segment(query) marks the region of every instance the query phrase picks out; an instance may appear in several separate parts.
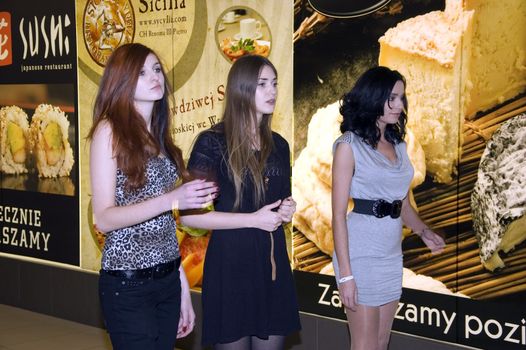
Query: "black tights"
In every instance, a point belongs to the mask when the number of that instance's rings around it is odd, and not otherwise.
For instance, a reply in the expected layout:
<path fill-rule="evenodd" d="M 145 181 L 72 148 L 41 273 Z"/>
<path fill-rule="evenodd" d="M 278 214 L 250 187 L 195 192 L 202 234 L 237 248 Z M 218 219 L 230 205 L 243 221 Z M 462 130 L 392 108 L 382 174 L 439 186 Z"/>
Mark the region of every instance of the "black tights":
<path fill-rule="evenodd" d="M 262 339 L 255 336 L 249 336 L 241 338 L 239 340 L 229 343 L 215 344 L 213 348 L 215 350 L 280 350 L 284 349 L 285 336 L 275 335 L 271 335 L 266 339 Z"/>

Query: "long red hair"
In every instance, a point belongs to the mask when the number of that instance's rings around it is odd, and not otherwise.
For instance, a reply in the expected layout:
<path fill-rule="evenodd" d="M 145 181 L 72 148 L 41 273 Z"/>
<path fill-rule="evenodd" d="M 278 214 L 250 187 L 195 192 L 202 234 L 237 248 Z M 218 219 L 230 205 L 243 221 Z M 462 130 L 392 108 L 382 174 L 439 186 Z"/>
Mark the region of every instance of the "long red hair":
<path fill-rule="evenodd" d="M 107 62 L 99 87 L 95 102 L 93 114 L 93 124 L 87 138 L 91 139 L 99 124 L 105 120 L 111 124 L 113 137 L 112 141 L 113 153 L 116 158 L 118 167 L 128 178 L 127 188 L 134 189 L 144 186 L 146 165 L 149 158 L 163 154 L 176 164 L 180 176 L 187 177 L 181 150 L 175 144 L 171 135 L 170 99 L 172 98 L 172 91 L 161 63 L 165 84 L 165 92 L 163 98 L 154 103 L 151 122 L 151 132 L 149 132 L 145 121 L 135 108 L 134 99 L 139 74 L 148 55 L 153 54 L 158 57 L 154 51 L 138 42 L 119 46 L 113 53 Z"/>

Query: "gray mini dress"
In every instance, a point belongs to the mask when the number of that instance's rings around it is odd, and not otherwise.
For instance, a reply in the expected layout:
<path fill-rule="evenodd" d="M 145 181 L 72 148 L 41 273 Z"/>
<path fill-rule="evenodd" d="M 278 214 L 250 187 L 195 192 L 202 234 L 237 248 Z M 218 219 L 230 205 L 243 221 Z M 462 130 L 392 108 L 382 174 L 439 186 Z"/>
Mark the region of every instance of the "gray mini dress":
<path fill-rule="evenodd" d="M 381 218 L 369 215 L 350 212 L 347 217 L 349 252 L 351 267 L 357 287 L 358 299 L 358 304 L 370 306 L 380 306 L 399 299 L 402 291 L 402 279 L 403 269 L 401 243 L 402 235 L 402 222 L 401 217 L 394 219 L 389 216 Z M 351 146 L 355 161 L 355 168 L 351 183 L 350 197 L 355 198 L 372 200 L 383 199 L 388 201 L 401 200 L 406 197 L 413 175 L 413 168 L 407 154 L 406 144 L 402 142 L 394 146 L 397 158 L 394 163 L 387 159 L 383 154 L 362 141 L 360 137 L 351 132 L 346 132 L 335 141 L 333 150 L 341 142 L 347 143 Z M 333 262 L 336 278 L 340 278 L 336 254 L 333 254 Z"/>

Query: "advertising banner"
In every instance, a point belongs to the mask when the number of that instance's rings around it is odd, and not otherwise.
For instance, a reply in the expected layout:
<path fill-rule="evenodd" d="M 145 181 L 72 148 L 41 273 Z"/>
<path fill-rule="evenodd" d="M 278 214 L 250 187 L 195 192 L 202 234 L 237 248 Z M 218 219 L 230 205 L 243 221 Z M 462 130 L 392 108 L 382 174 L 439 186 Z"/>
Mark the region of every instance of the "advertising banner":
<path fill-rule="evenodd" d="M 282 135 L 292 144 L 292 18 L 292 4 L 285 2 L 263 1 L 168 1 L 164 2 L 139 0 L 103 1 L 77 1 L 77 35 L 79 54 L 80 120 L 82 178 L 81 185 L 81 213 L 82 267 L 91 270 L 99 270 L 104 235 L 96 230 L 90 203 L 89 144 L 84 141 L 92 122 L 92 110 L 98 83 L 101 77 L 105 63 L 114 48 L 127 42 L 138 42 L 150 47 L 157 52 L 167 71 L 170 82 L 174 89 L 173 122 L 173 134 L 177 145 L 182 148 L 186 160 L 189 156 L 193 141 L 200 131 L 206 130 L 221 120 L 227 74 L 233 61 L 244 54 L 260 54 L 268 57 L 278 69 L 280 91 L 273 119 L 273 129 Z M 186 273 L 191 286 L 200 286 L 204 257 L 210 233 L 205 231 L 178 228 L 177 232 Z"/>
<path fill-rule="evenodd" d="M 332 256 L 334 248 L 331 219 L 331 170 L 333 141 L 340 136 L 340 100 L 363 72 L 376 65 L 383 65 L 399 71 L 407 80 L 408 118 L 406 144 L 415 173 L 408 196 L 427 225 L 444 236 L 447 244 L 442 254 L 432 255 L 419 238 L 407 228 L 403 229 L 402 248 L 404 258 L 403 281 L 404 289 L 394 323 L 395 330 L 487 349 L 512 349 L 525 347 L 524 329 L 526 290 L 526 229 L 524 183 L 526 172 L 518 159 L 524 159 L 526 123 L 526 55 L 526 4 L 521 1 L 484 2 L 470 1 L 408 1 L 369 1 L 374 11 L 356 8 L 342 11 L 344 2 L 313 1 L 295 4 L 294 61 L 294 143 L 293 195 L 299 205 L 294 222 L 293 245 L 294 267 L 302 310 L 330 317 L 345 319 L 334 278 Z"/>
<path fill-rule="evenodd" d="M 29 5 L 17 1 L 5 0 L 0 6 L 0 126 L 1 142 L 0 221 L 2 228 L 0 240 L 0 252 L 79 266 L 79 262 L 78 165 L 77 63 L 76 59 L 75 2 L 71 0 L 55 1 L 51 4 L 40 2 Z"/>
<path fill-rule="evenodd" d="M 202 0 L 57 0 L 52 2 L 32 1 L 30 5 L 12 0 L 0 2 L 0 253 L 71 265 L 98 272 L 104 240 L 92 215 L 88 133 L 92 124 L 93 105 L 105 64 L 115 47 L 136 41 L 153 49 L 160 57 L 174 91 L 172 110 L 173 136 L 187 161 L 195 137 L 221 120 L 227 75 L 233 61 L 246 54 L 266 55 L 278 69 L 279 91 L 272 127 L 290 143 L 293 154 L 292 189 L 298 207 L 290 231 L 291 256 L 301 311 L 342 320 L 346 319 L 334 277 L 331 195 L 332 145 L 340 135 L 340 100 L 365 70 L 381 64 L 405 75 L 408 104 L 407 150 L 415 172 L 408 198 L 428 226 L 445 237 L 445 251 L 434 256 L 408 228 L 403 229 L 401 244 L 403 255 L 403 292 L 395 318 L 393 330 L 484 349 L 517 349 L 526 347 L 526 171 L 523 164 L 526 154 L 526 1 L 514 0 L 485 2 L 473 0 L 416 0 L 366 1 L 366 8 L 356 2 L 346 12 L 342 1 Z M 191 286 L 199 288 L 202 279 L 204 256 L 211 232 L 177 227 L 184 267 Z"/>

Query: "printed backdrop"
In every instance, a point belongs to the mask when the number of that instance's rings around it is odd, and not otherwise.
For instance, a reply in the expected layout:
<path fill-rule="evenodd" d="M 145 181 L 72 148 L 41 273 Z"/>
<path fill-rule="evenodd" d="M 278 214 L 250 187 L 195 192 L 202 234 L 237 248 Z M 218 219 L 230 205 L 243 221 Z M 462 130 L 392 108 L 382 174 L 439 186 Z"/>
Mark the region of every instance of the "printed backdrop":
<path fill-rule="evenodd" d="M 104 63 L 114 46 L 127 42 L 139 42 L 153 48 L 162 59 L 174 90 L 173 123 L 176 142 L 183 150 L 183 154 L 187 159 L 193 141 L 199 132 L 208 128 L 221 119 L 227 73 L 234 57 L 226 54 L 242 35 L 251 35 L 249 39 L 255 41 L 257 47 L 267 48 L 264 52 L 278 68 L 280 93 L 272 126 L 292 144 L 292 57 L 281 53 L 292 51 L 292 41 L 290 35 L 292 28 L 292 9 L 290 4 L 267 1 L 173 1 L 169 2 L 143 1 L 90 1 L 77 1 L 77 39 L 79 43 L 79 88 L 82 93 L 79 98 L 80 113 L 81 211 L 82 268 L 99 270 L 103 235 L 97 232 L 90 206 L 89 147 L 84 139 L 91 125 L 91 115 L 98 82 L 102 74 Z M 210 233 L 187 230 L 178 230 L 184 264 L 192 285 L 196 286 L 200 284 L 205 249 Z M 256 31 L 241 33 L 241 20 L 254 19 L 257 24 Z M 234 15 L 231 19 L 227 19 L 229 11 Z"/>
<path fill-rule="evenodd" d="M 79 245 L 78 132 L 77 65 L 75 30 L 75 2 L 70 0 L 54 1 L 52 6 L 40 2 L 30 5 L 8 0 L 0 4 L 0 83 L 1 147 L 2 157 L 0 219 L 2 234 L 0 241 L 0 252 L 78 266 L 80 262 Z M 46 163 L 53 161 L 38 156 L 43 150 L 43 144 L 29 141 L 29 130 L 23 125 L 28 125 L 38 131 L 33 137 L 40 137 L 45 134 L 37 125 L 45 126 L 52 120 L 53 108 L 57 108 L 60 115 L 63 148 L 72 150 L 71 158 L 63 167 L 67 171 L 47 176 L 45 168 L 54 166 Z M 11 151 L 16 145 L 16 135 L 7 140 L 11 125 L 6 118 L 8 109 L 17 111 L 18 118 L 9 120 L 20 127 L 22 150 L 26 155 L 22 168 L 15 171 L 7 166 L 12 158 Z M 45 112 L 41 112 L 41 108 L 46 105 Z"/>
<path fill-rule="evenodd" d="M 333 248 L 330 199 L 331 185 L 332 143 L 340 134 L 339 99 L 368 68 L 381 64 L 400 71 L 407 79 L 408 117 L 408 153 L 415 169 L 410 198 L 427 224 L 445 236 L 447 245 L 442 254 L 432 256 L 419 239 L 405 228 L 402 243 L 404 256 L 403 295 L 396 314 L 394 329 L 401 331 L 487 349 L 513 349 L 525 346 L 526 246 L 526 195 L 524 191 L 526 172 L 520 161 L 526 155 L 526 64 L 526 3 L 519 1 L 488 2 L 451 0 L 441 1 L 366 1 L 387 5 L 373 13 L 353 8 L 352 18 L 330 18 L 315 12 L 310 4 L 319 4 L 322 13 L 330 12 L 328 2 L 313 1 L 295 4 L 294 61 L 294 140 L 293 195 L 298 203 L 293 235 L 293 264 L 302 310 L 345 320 L 335 282 L 332 261 Z M 344 2 L 334 1 L 333 6 L 343 8 Z"/>
<path fill-rule="evenodd" d="M 279 70 L 279 96 L 272 127 L 290 142 L 293 153 L 293 193 L 299 208 L 288 230 L 291 256 L 302 311 L 345 320 L 330 261 L 333 250 L 330 201 L 332 143 L 339 135 L 338 101 L 363 71 L 379 63 L 398 70 L 406 77 L 409 103 L 408 148 L 416 173 L 409 196 L 427 223 L 444 235 L 448 244 L 443 254 L 431 256 L 419 240 L 406 229 L 402 238 L 404 257 L 404 291 L 395 319 L 394 330 L 486 349 L 517 349 L 526 347 L 526 274 L 524 169 L 516 159 L 524 159 L 526 123 L 526 2 L 519 0 L 484 2 L 472 0 L 405 0 L 377 1 L 373 12 L 354 9 L 353 18 L 331 18 L 314 11 L 317 1 L 241 1 L 61 0 L 50 3 L 31 2 L 31 7 L 12 0 L 3 0 L 0 7 L 0 118 L 16 111 L 16 118 L 0 124 L 2 167 L 0 187 L 0 254 L 40 262 L 50 262 L 98 271 L 105 236 L 97 231 L 91 210 L 88 132 L 91 126 L 93 102 L 106 60 L 116 46 L 137 41 L 153 48 L 163 61 L 174 90 L 173 135 L 187 158 L 196 134 L 221 120 L 227 71 L 234 59 L 249 52 L 268 56 Z M 190 285 L 199 290 L 202 275 L 203 259 L 210 233 L 179 227 L 177 233 Z M 53 135 L 61 135 L 61 155 L 71 148 L 71 159 L 63 164 L 69 170 L 49 176 L 42 164 L 54 163 Z M 42 122 L 41 143 L 32 142 L 33 123 Z M 15 160 L 26 170 L 16 171 L 5 165 Z M 47 129 L 54 117 L 62 120 Z"/>

